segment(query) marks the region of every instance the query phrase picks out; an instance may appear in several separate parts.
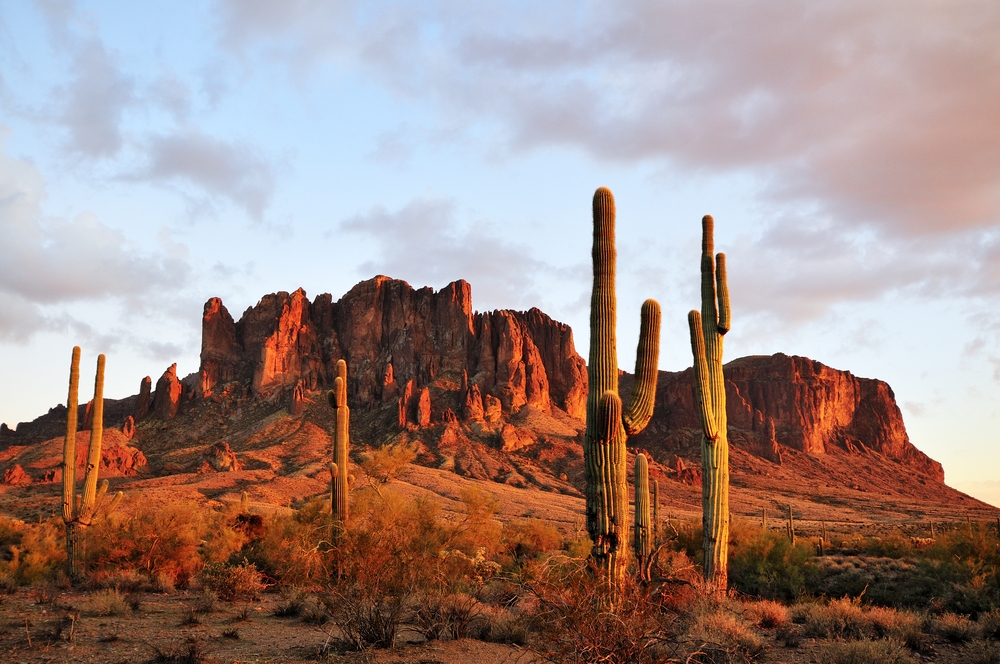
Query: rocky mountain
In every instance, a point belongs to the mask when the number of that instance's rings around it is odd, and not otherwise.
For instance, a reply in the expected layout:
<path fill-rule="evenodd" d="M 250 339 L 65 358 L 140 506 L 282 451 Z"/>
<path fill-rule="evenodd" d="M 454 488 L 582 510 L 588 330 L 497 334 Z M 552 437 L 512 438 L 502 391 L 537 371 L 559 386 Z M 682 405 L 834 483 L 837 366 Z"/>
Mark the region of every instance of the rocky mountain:
<path fill-rule="evenodd" d="M 163 487 L 159 478 L 231 474 L 233 481 L 212 480 L 216 485 L 254 489 L 261 499 L 278 501 L 323 490 L 332 414 L 325 401 L 339 358 L 348 361 L 353 453 L 359 461 L 366 450 L 401 443 L 412 446 L 422 467 L 477 480 L 579 497 L 583 482 L 581 440 L 587 386 L 585 361 L 575 350 L 571 329 L 537 310 L 474 312 L 470 284 L 458 280 L 437 292 L 381 276 L 359 283 L 336 302 L 328 293 L 309 300 L 303 290 L 267 295 L 235 320 L 218 297 L 210 299 L 203 309 L 200 370 L 181 379 L 174 364 L 157 379 L 143 378 L 138 395 L 106 403 L 105 427 L 121 430 L 123 441 L 108 453 L 133 460 L 127 464 L 109 458 L 107 465 Z M 770 476 L 775 491 L 893 494 L 933 503 L 954 502 L 960 494 L 944 486 L 942 466 L 911 445 L 891 388 L 882 381 L 857 377 L 806 358 L 780 355 L 736 358 L 725 366 L 734 488 Z M 697 504 L 700 429 L 695 408 L 691 370 L 660 373 L 653 422 L 629 444 L 651 454 L 653 477 L 664 480 L 663 494 L 678 505 Z M 0 429 L 0 469 L 16 485 L 52 482 L 54 457 L 28 452 L 61 434 L 66 408 L 59 406 L 33 422 Z M 630 389 L 631 375 L 622 374 L 622 393 Z M 760 501 L 749 492 L 747 510 Z"/>

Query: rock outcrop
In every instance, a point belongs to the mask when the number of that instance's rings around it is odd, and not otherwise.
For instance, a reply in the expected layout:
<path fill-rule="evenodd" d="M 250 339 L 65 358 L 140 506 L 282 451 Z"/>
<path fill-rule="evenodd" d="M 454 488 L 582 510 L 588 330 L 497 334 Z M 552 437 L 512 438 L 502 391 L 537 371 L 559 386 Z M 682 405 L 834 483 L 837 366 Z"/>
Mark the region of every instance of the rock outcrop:
<path fill-rule="evenodd" d="M 371 409 L 399 400 L 400 426 L 438 421 L 446 408 L 474 420 L 485 416 L 484 398 L 491 395 L 508 417 L 528 405 L 547 413 L 555 406 L 574 417 L 583 418 L 586 394 L 585 364 L 573 346 L 572 330 L 536 309 L 525 312 L 504 310 L 480 313 L 472 311 L 471 286 L 459 280 L 436 292 L 429 288 L 414 290 L 405 282 L 380 276 L 357 285 L 335 303 L 328 293 L 309 301 L 303 290 L 267 295 L 235 321 L 218 298 L 211 298 L 204 307 L 200 383 L 204 397 L 233 380 L 250 386 L 252 396 L 262 398 L 300 383 L 306 391 L 331 387 L 337 359 L 346 359 L 351 369 L 349 391 L 358 406 Z M 423 392 L 435 379 L 451 377 L 455 385 L 466 371 L 467 387 L 453 399 L 440 400 Z"/>
<path fill-rule="evenodd" d="M 178 413 L 182 391 L 182 386 L 176 375 L 176 362 L 167 369 L 157 382 L 155 394 L 152 401 L 152 412 L 155 417 L 166 420 L 174 418 Z"/>
<path fill-rule="evenodd" d="M 836 448 L 860 454 L 870 450 L 900 462 L 925 475 L 943 482 L 943 467 L 910 444 L 892 389 L 884 381 L 857 377 L 849 372 L 834 369 L 808 358 L 778 354 L 770 356 L 753 356 L 736 359 L 724 366 L 731 443 L 779 463 L 782 446 L 813 455 L 825 454 Z M 660 372 L 657 390 L 657 405 L 650 427 L 637 438 L 635 444 L 669 453 L 690 447 L 699 440 L 700 424 L 696 410 L 692 369 L 681 372 Z"/>

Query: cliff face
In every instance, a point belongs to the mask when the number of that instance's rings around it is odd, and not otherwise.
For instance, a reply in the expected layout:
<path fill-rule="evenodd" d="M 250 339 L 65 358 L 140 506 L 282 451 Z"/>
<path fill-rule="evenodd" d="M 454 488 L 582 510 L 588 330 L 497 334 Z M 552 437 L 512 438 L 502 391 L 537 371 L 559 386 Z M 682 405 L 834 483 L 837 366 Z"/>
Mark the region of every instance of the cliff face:
<path fill-rule="evenodd" d="M 200 396 L 209 397 L 232 381 L 241 381 L 257 399 L 299 385 L 308 390 L 331 387 L 337 360 L 344 358 L 349 366 L 349 392 L 358 407 L 371 408 L 404 399 L 401 410 L 419 389 L 443 377 L 461 385 L 464 400 L 474 386 L 482 398 L 489 395 L 498 400 L 505 414 L 512 415 L 528 405 L 547 413 L 554 406 L 574 417 L 583 418 L 586 392 L 585 364 L 574 348 L 571 329 L 535 309 L 525 312 L 504 310 L 482 313 L 472 312 L 471 287 L 466 281 L 457 281 L 436 292 L 429 288 L 414 290 L 405 282 L 380 276 L 357 285 L 335 303 L 327 293 L 310 302 L 302 290 L 267 295 L 235 322 L 218 297 L 205 303 L 199 388 Z M 444 410 L 432 406 L 431 420 L 441 419 Z"/>
<path fill-rule="evenodd" d="M 884 381 L 856 377 L 849 372 L 833 369 L 808 358 L 778 354 L 771 356 L 753 356 L 736 359 L 724 366 L 727 392 L 727 411 L 732 443 L 775 461 L 772 441 L 777 440 L 779 450 L 784 447 L 815 455 L 827 454 L 835 447 L 857 454 L 873 451 L 901 462 L 939 481 L 945 479 L 941 465 L 915 448 L 910 442 L 891 388 Z M 658 385 L 656 411 L 649 429 L 634 440 L 636 445 L 673 450 L 689 447 L 700 435 L 700 425 L 695 407 L 692 370 L 677 373 L 661 372 Z"/>

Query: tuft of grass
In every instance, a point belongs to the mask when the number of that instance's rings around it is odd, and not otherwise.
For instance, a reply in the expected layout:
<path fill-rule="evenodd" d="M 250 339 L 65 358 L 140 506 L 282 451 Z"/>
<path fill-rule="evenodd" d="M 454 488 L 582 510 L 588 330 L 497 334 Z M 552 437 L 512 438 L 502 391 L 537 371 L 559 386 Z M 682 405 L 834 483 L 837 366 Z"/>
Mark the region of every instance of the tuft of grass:
<path fill-rule="evenodd" d="M 151 663 L 162 664 L 208 664 L 211 660 L 202 643 L 198 639 L 190 638 L 184 644 L 176 647 L 163 649 L 154 646 L 154 656 L 150 661 Z"/>
<path fill-rule="evenodd" d="M 196 611 L 192 609 L 187 612 L 184 616 L 180 624 L 182 626 L 189 626 L 200 625 L 201 621 L 198 617 Z"/>
<path fill-rule="evenodd" d="M 690 662 L 728 662 L 738 658 L 744 661 L 752 661 L 763 656 L 766 649 L 764 642 L 747 622 L 724 607 L 718 607 L 697 616 L 690 632 L 691 639 L 701 643 L 698 652 L 692 654 Z"/>
<path fill-rule="evenodd" d="M 219 597 L 217 593 L 209 589 L 205 589 L 196 599 L 193 611 L 199 613 L 205 614 L 215 612 L 219 610 Z"/>
<path fill-rule="evenodd" d="M 283 597 L 283 601 L 279 604 L 274 613 L 275 617 L 298 618 L 302 615 L 306 608 L 306 595 L 299 590 L 293 588 L 286 590 L 282 593 Z"/>
<path fill-rule="evenodd" d="M 107 588 L 93 593 L 90 598 L 90 603 L 93 610 L 96 614 L 104 616 L 118 616 L 127 614 L 131 609 L 125 595 L 116 588 Z"/>
<path fill-rule="evenodd" d="M 982 638 L 989 639 L 1000 639 L 1000 610 L 994 609 L 979 615 L 978 622 L 979 631 Z"/>
<path fill-rule="evenodd" d="M 1000 645 L 994 642 L 988 641 L 986 642 L 976 642 L 968 646 L 962 654 L 963 654 L 965 664 L 1000 664 Z"/>
<path fill-rule="evenodd" d="M 962 643 L 971 640 L 977 631 L 974 623 L 966 617 L 949 613 L 945 613 L 933 621 L 933 631 L 953 643 Z"/>
<path fill-rule="evenodd" d="M 235 628 L 228 628 L 230 629 L 223 630 L 221 634 L 223 638 L 234 640 L 239 640 L 240 638 L 239 630 Z"/>
<path fill-rule="evenodd" d="M 889 639 L 883 639 L 874 641 L 870 640 L 828 643 L 822 646 L 819 653 L 819 664 L 871 664 L 875 663 L 884 664 L 913 664 L 915 661 L 900 642 Z"/>

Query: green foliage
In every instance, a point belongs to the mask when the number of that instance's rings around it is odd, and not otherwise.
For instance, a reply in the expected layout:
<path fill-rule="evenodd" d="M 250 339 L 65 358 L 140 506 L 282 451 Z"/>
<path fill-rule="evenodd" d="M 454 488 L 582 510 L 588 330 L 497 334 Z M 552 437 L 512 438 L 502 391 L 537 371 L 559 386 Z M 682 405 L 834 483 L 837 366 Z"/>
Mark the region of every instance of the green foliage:
<path fill-rule="evenodd" d="M 564 538 L 561 532 L 549 522 L 534 518 L 530 519 L 512 521 L 503 525 L 503 543 L 505 551 L 516 560 L 535 558 L 541 554 L 561 549 L 564 545 Z M 589 554 L 590 542 L 588 537 L 584 542 L 586 547 L 581 558 Z"/>
<path fill-rule="evenodd" d="M 31 524 L 8 517 L 0 517 L 0 576 L 11 586 L 30 585 L 54 580 L 59 569 L 65 565 L 66 551 L 62 520 L 57 517 L 39 523 Z"/>
<path fill-rule="evenodd" d="M 224 561 L 242 545 L 244 535 L 232 528 L 224 514 L 192 503 L 174 503 L 152 507 L 141 500 L 96 522 L 88 529 L 88 548 L 91 570 L 136 570 L 159 584 L 167 582 L 183 587 L 200 571 L 205 563 Z"/>
<path fill-rule="evenodd" d="M 224 563 L 207 563 L 198 576 L 202 585 L 207 589 L 217 593 L 218 597 L 225 601 L 248 600 L 256 600 L 267 585 L 263 577 L 254 564 L 245 560 L 236 565 Z"/>
<path fill-rule="evenodd" d="M 729 580 L 731 587 L 744 593 L 768 599 L 794 599 L 806 590 L 806 576 L 814 551 L 810 543 L 800 540 L 793 544 L 784 536 L 775 531 L 767 531 L 733 523 L 731 534 L 733 538 L 729 562 Z"/>

